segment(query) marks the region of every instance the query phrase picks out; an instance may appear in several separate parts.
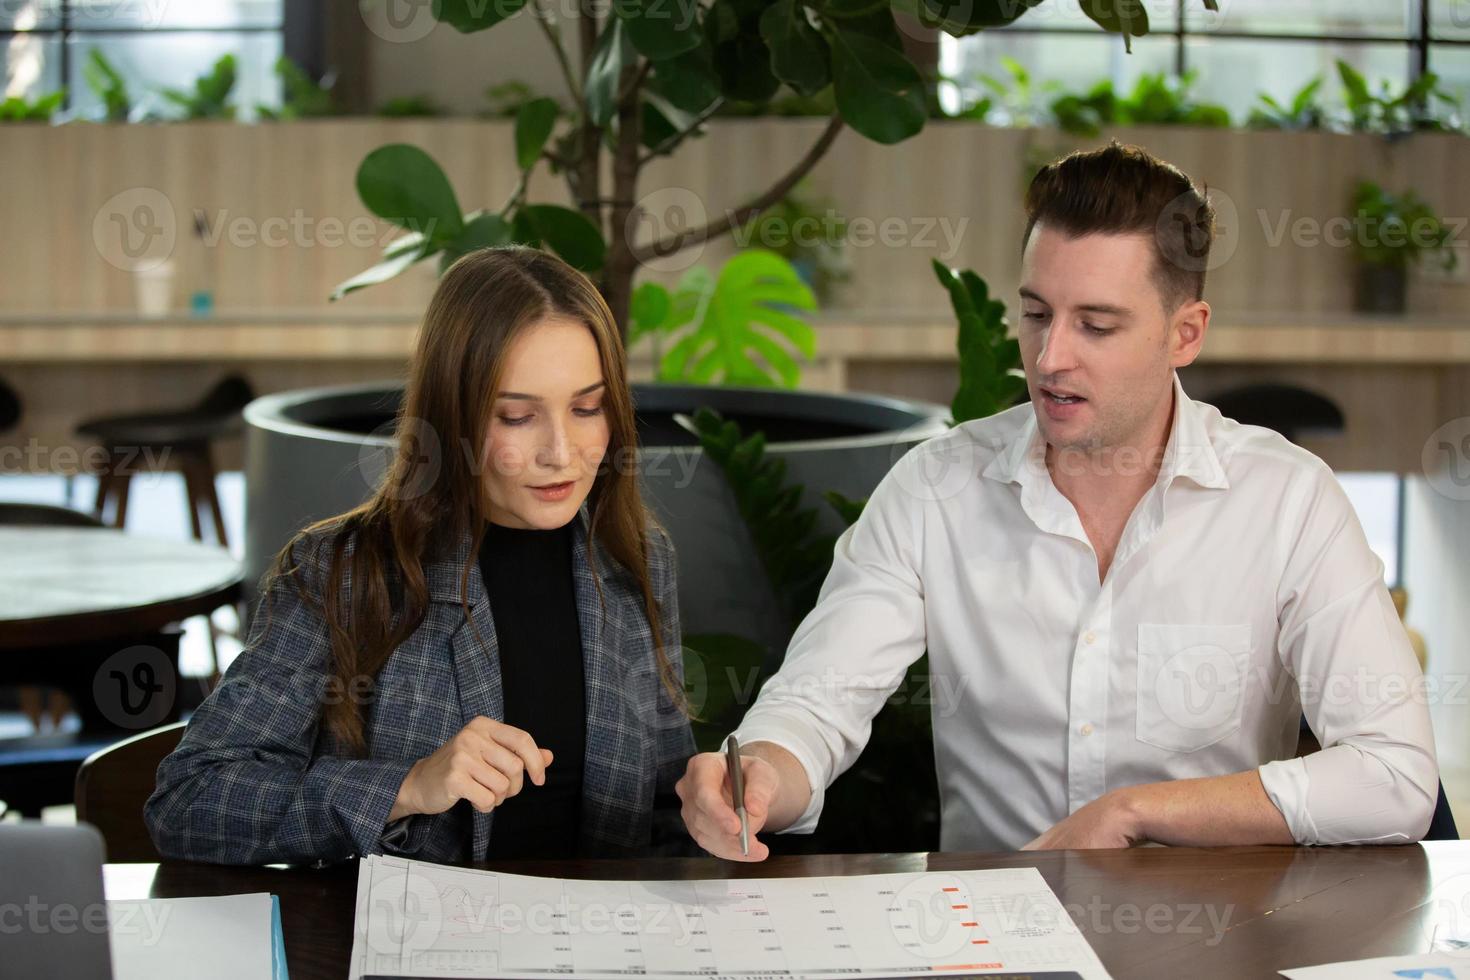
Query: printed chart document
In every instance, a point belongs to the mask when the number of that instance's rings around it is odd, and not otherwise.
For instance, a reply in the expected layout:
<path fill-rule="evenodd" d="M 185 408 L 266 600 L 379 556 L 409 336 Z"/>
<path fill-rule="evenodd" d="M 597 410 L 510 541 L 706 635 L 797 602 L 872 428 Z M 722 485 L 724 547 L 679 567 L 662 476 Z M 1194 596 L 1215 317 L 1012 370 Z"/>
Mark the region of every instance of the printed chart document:
<path fill-rule="evenodd" d="M 1342 962 L 1311 967 L 1280 970 L 1280 974 L 1290 980 L 1470 980 L 1470 954 L 1431 953 L 1427 954 L 1387 957 Z"/>
<path fill-rule="evenodd" d="M 1026 974 L 1036 980 L 1106 980 L 1109 976 L 1039 872 L 1032 868 L 829 877 L 656 881 L 597 881 L 532 877 L 439 865 L 390 856 L 371 856 L 360 861 L 350 980 L 380 977 L 608 980 L 612 978 L 770 980 L 846 980 L 955 974 Z"/>

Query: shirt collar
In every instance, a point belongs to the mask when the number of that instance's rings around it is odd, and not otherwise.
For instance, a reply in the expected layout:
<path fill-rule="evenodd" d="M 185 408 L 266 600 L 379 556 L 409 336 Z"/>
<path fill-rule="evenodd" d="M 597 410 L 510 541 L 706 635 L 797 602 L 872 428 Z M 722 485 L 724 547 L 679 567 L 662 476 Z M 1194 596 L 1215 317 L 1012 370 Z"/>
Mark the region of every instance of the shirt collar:
<path fill-rule="evenodd" d="M 1166 488 L 1178 477 L 1187 477 L 1201 487 L 1213 489 L 1228 489 L 1229 483 L 1208 431 L 1206 413 L 1217 412 L 1213 407 L 1195 402 L 1186 395 L 1176 371 L 1173 376 L 1174 410 L 1169 437 L 1157 482 Z M 1051 480 L 1045 462 L 1045 445 L 1032 407 L 1013 441 L 1001 448 L 982 472 L 984 476 L 1005 483 L 1017 483 L 1023 486 L 1039 478 Z"/>

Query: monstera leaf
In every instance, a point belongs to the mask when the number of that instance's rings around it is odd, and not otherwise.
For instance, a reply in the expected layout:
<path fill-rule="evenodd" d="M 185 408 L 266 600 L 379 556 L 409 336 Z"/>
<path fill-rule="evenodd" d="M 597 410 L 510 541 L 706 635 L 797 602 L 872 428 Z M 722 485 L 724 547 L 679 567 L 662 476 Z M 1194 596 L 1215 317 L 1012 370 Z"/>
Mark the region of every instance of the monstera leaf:
<path fill-rule="evenodd" d="M 815 335 L 810 325 L 791 312 L 816 309 L 816 300 L 791 264 L 771 251 L 756 249 L 737 254 L 724 265 L 698 325 L 678 340 L 661 361 L 659 380 L 704 383 L 719 382 L 741 385 L 796 387 L 800 378 L 800 366 L 793 352 L 809 359 L 815 354 Z"/>

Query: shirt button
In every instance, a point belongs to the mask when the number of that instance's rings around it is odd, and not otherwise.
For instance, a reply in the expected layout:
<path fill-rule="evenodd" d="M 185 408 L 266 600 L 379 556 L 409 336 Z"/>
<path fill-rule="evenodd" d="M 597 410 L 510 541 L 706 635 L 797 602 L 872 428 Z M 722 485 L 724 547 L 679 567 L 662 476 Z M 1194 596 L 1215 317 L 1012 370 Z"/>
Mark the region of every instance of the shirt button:
<path fill-rule="evenodd" d="M 1095 727 L 1090 723 L 1085 723 L 1079 727 L 1080 735 L 1087 736 L 1093 733 Z"/>
<path fill-rule="evenodd" d="M 1088 631 L 1083 638 L 1085 643 L 1089 645 L 1093 644 L 1097 638 L 1093 631 Z"/>

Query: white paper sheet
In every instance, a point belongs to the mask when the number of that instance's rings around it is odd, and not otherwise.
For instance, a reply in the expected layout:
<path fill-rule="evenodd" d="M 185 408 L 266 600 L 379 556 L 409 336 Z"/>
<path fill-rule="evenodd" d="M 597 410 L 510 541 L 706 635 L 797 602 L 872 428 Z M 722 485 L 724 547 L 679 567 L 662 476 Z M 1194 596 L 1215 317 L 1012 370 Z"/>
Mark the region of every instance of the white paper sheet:
<path fill-rule="evenodd" d="M 108 900 L 109 932 L 114 980 L 195 980 L 203 975 L 215 980 L 272 980 L 272 901 L 268 892 L 228 896 L 138 900 Z"/>
<path fill-rule="evenodd" d="M 1340 962 L 1318 966 L 1280 970 L 1280 974 L 1290 980 L 1470 980 L 1470 954 L 1431 953 Z"/>
<path fill-rule="evenodd" d="M 780 977 L 784 980 L 855 980 L 948 973 L 1030 973 L 1037 978 L 1107 980 L 1108 974 L 1035 868 L 883 875 L 689 881 L 590 881 L 520 876 L 376 856 L 361 860 L 350 980 L 371 976 L 535 980 L 551 976 L 582 980 L 637 976 L 650 980 Z"/>

